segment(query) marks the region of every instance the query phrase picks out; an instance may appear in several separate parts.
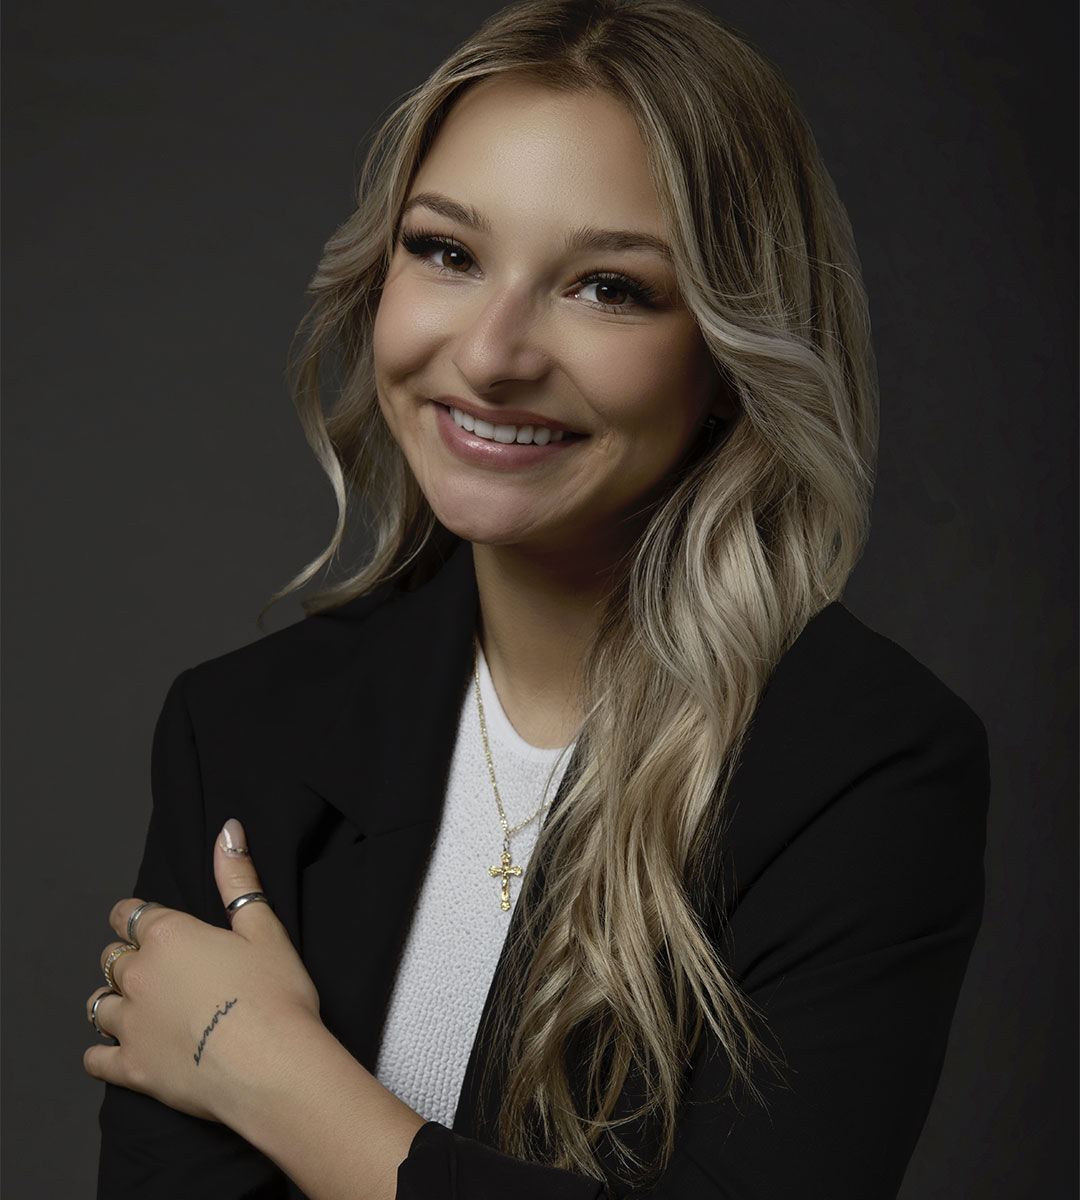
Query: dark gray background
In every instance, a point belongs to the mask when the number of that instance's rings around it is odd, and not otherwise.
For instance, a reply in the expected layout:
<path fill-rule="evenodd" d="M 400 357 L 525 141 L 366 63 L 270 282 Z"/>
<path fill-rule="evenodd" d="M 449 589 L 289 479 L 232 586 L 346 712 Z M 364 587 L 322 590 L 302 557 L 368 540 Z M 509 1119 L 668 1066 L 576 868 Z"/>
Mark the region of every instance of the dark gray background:
<path fill-rule="evenodd" d="M 43 0 L 6 5 L 5 533 L 6 537 L 5 1072 L 5 1196 L 88 1196 L 94 1184 L 98 1086 L 81 1073 L 85 996 L 97 983 L 108 906 L 131 888 L 148 811 L 147 763 L 152 726 L 168 683 L 180 669 L 254 638 L 259 606 L 330 535 L 332 498 L 305 446 L 282 385 L 283 360 L 322 241 L 349 211 L 356 148 L 390 101 L 422 77 L 494 4 L 259 2 L 97 5 Z M 913 651 L 974 706 L 990 729 L 994 768 L 986 917 L 960 1001 L 941 1085 L 902 1197 L 1062 1197 L 1075 1193 L 1076 931 L 1075 622 L 1075 20 L 1066 3 L 990 4 L 971 1 L 714 0 L 714 7 L 782 65 L 801 97 L 855 224 L 872 303 L 883 393 L 882 444 L 873 541 L 846 597 L 854 612 Z"/>

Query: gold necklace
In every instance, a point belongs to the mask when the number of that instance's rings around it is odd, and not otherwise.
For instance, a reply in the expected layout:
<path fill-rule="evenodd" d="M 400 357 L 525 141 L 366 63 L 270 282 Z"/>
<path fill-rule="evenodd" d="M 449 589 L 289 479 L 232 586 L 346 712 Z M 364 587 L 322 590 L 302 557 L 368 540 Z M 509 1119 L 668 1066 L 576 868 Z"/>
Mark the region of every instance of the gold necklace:
<path fill-rule="evenodd" d="M 550 802 L 545 798 L 538 809 L 530 816 L 512 828 L 508 824 L 495 776 L 479 680 L 479 641 L 474 636 L 474 685 L 481 732 L 486 760 L 504 837 L 501 864 L 489 866 L 489 876 L 501 878 L 500 908 L 507 912 L 511 909 L 510 892 L 510 877 L 522 877 L 522 868 L 512 864 L 510 841 L 511 836 L 530 824 L 549 806 Z"/>

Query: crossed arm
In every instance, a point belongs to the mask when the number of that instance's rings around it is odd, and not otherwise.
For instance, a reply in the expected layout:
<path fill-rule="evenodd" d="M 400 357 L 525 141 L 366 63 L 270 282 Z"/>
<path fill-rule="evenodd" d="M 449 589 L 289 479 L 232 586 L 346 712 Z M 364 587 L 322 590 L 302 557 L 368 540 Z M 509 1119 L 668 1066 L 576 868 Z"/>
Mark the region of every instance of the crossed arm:
<path fill-rule="evenodd" d="M 283 927 L 267 904 L 249 903 L 234 914 L 232 931 L 209 925 L 186 913 L 159 906 L 144 910 L 137 923 L 138 950 L 115 957 L 112 972 L 119 994 L 104 986 L 87 999 L 87 1015 L 97 1000 L 97 1023 L 119 1043 L 91 1045 L 84 1055 L 85 1070 L 100 1080 L 150 1095 L 175 1110 L 230 1127 L 279 1166 L 313 1200 L 393 1200 L 398 1170 L 423 1119 L 384 1087 L 348 1053 L 320 1021 L 317 991 Z M 242 828 L 229 839 L 219 835 L 214 852 L 214 874 L 223 905 L 246 893 L 262 891 L 254 864 L 244 845 Z M 129 917 L 143 901 L 131 897 L 115 904 L 109 923 L 120 938 L 126 940 Z M 121 940 L 104 948 L 102 963 L 123 944 Z"/>

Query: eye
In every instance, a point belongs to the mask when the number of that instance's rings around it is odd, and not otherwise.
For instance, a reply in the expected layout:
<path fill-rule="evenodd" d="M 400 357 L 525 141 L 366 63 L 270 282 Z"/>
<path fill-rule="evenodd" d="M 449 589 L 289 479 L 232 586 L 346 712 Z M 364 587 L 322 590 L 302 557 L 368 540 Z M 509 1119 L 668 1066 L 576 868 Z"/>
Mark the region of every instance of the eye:
<path fill-rule="evenodd" d="M 438 265 L 455 272 L 467 272 L 473 264 L 472 257 L 461 247 L 452 243 L 448 243 L 443 245 L 434 247 L 432 256 Z M 438 262 L 438 256 L 442 255 L 442 263 Z"/>
<path fill-rule="evenodd" d="M 429 259 L 437 269 L 450 273 L 465 274 L 474 268 L 475 262 L 471 254 L 462 244 L 451 238 L 441 235 L 419 231 L 403 232 L 399 236 L 400 243 L 407 252 L 419 258 Z"/>
<path fill-rule="evenodd" d="M 656 295 L 656 288 L 613 272 L 591 272 L 580 281 L 574 294 L 608 312 L 619 313 L 631 311 L 640 307 L 651 307 Z"/>
<path fill-rule="evenodd" d="M 630 287 L 625 284 L 613 282 L 602 281 L 587 285 L 581 292 L 585 294 L 590 288 L 594 290 L 593 300 L 604 305 L 621 306 L 626 305 L 631 298 Z"/>

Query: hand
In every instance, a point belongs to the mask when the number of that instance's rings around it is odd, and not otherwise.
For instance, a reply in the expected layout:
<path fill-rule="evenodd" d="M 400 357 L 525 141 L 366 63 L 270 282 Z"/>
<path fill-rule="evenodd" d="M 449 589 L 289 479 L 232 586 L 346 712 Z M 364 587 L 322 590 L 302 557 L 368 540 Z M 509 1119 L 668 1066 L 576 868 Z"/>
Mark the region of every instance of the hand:
<path fill-rule="evenodd" d="M 232 931 L 212 926 L 186 913 L 155 905 L 138 918 L 136 934 L 140 948 L 115 958 L 112 971 L 119 995 L 99 987 L 87 1000 L 87 1015 L 98 996 L 103 996 L 96 1013 L 99 1028 L 117 1039 L 118 1045 L 96 1044 L 86 1051 L 83 1064 L 90 1076 L 151 1095 L 172 1107 L 202 1118 L 226 1122 L 251 1095 L 253 1082 L 263 1083 L 286 1070 L 289 1040 L 319 1024 L 317 991 L 285 930 L 267 903 L 249 902 L 232 914 Z M 224 906 L 245 893 L 262 891 L 240 822 L 229 820 L 215 845 L 214 872 Z M 130 898 L 119 901 L 110 912 L 110 925 L 123 941 L 111 943 L 102 954 L 102 966 L 111 952 L 126 943 L 128 918 L 143 901 Z"/>

